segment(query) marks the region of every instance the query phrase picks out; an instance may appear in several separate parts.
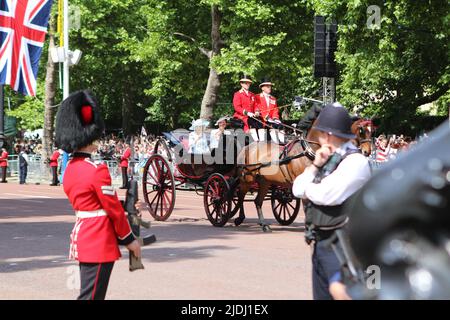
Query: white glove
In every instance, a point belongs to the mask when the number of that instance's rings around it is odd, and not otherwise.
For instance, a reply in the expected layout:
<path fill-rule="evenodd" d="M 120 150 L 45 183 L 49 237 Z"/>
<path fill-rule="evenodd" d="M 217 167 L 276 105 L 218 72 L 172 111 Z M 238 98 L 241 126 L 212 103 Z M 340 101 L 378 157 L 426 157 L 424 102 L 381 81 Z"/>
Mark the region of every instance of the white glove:
<path fill-rule="evenodd" d="M 273 122 L 279 124 L 281 124 L 281 121 L 278 119 L 276 119 L 271 122 Z"/>
<path fill-rule="evenodd" d="M 267 118 L 267 121 L 273 123 L 274 123 L 274 120 L 271 118 Z"/>
<path fill-rule="evenodd" d="M 255 114 L 251 112 L 247 112 L 247 116 L 252 117 L 256 116 L 255 115 Z"/>

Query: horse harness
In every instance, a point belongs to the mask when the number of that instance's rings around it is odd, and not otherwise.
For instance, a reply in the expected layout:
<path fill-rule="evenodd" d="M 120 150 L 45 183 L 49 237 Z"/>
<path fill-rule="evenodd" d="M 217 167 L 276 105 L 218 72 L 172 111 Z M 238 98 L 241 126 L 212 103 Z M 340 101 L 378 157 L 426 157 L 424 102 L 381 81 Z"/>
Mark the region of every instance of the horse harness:
<path fill-rule="evenodd" d="M 293 181 L 293 180 L 288 170 L 284 167 L 284 171 L 282 167 L 289 163 L 293 160 L 306 156 L 309 160 L 313 161 L 315 157 L 315 151 L 310 147 L 310 142 L 302 137 L 300 137 L 295 139 L 286 145 L 283 149 L 281 153 L 278 161 L 252 164 L 238 165 L 238 167 L 242 167 L 244 169 L 242 173 L 243 176 L 247 175 L 251 175 L 254 171 L 258 171 L 262 168 L 271 166 L 272 165 L 278 165 L 284 177 L 287 181 Z M 290 156 L 287 155 L 293 148 L 296 143 L 300 143 L 303 151 L 297 154 Z M 251 169 L 248 167 L 254 167 L 255 167 Z"/>

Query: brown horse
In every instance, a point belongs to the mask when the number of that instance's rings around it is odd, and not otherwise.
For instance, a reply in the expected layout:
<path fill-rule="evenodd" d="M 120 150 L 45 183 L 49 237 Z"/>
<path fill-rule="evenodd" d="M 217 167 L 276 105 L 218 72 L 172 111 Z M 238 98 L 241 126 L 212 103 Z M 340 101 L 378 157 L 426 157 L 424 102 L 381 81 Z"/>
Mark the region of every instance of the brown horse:
<path fill-rule="evenodd" d="M 354 144 L 359 147 L 361 151 L 366 157 L 371 155 L 372 149 L 372 135 L 374 131 L 374 126 L 372 120 L 363 118 L 360 118 L 352 123 L 351 131 L 356 135 L 356 139 L 354 139 Z"/>
<path fill-rule="evenodd" d="M 239 225 L 244 221 L 245 217 L 243 202 L 246 194 L 253 187 L 257 186 L 258 192 L 254 201 L 257 210 L 259 222 L 265 232 L 271 231 L 269 225 L 265 222 L 262 210 L 262 204 L 269 190 L 275 186 L 291 189 L 294 180 L 298 176 L 309 166 L 314 158 L 314 152 L 320 147 L 318 141 L 318 131 L 314 129 L 310 129 L 306 138 L 299 138 L 291 142 L 284 148 L 276 144 L 268 142 L 255 142 L 245 147 L 239 154 L 237 159 L 238 163 L 238 168 L 237 172 L 239 179 L 238 199 L 239 215 L 234 221 L 235 225 Z M 356 141 L 365 154 L 370 154 L 371 150 L 370 129 L 367 129 L 369 124 L 366 120 L 356 120 L 352 127 L 352 132 L 357 136 Z M 282 158 L 292 159 L 283 164 Z M 284 156 L 279 156 L 284 152 Z"/>

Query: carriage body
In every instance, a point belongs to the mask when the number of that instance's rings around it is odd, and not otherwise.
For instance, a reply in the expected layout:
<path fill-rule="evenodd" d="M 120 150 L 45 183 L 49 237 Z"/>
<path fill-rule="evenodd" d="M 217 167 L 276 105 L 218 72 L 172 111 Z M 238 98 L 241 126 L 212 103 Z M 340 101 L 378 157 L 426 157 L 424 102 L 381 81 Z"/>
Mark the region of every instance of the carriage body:
<path fill-rule="evenodd" d="M 237 140 L 238 135 L 233 134 L 226 137 L 212 153 L 204 154 L 191 154 L 187 152 L 186 146 L 181 143 L 173 143 L 173 137 L 169 137 L 169 143 L 162 139 L 157 140 L 153 154 L 147 161 L 144 167 L 143 182 L 144 199 L 147 205 L 147 209 L 153 218 L 158 221 L 164 221 L 168 219 L 174 209 L 177 189 L 186 190 L 182 185 L 191 185 L 197 193 L 203 196 L 204 208 L 207 216 L 212 225 L 219 227 L 224 226 L 238 211 L 243 204 L 236 199 L 239 188 L 239 175 L 241 171 L 237 165 L 237 157 L 243 147 L 249 143 L 248 137 L 241 141 Z M 274 186 L 266 199 L 271 200 L 272 210 L 277 221 L 283 225 L 291 224 L 297 216 L 300 206 L 299 199 L 294 199 L 290 190 L 290 186 Z M 250 193 L 258 192 L 258 183 L 252 186 Z M 289 210 L 285 208 L 288 204 L 294 210 Z M 253 201 L 253 199 L 247 199 L 244 201 Z"/>

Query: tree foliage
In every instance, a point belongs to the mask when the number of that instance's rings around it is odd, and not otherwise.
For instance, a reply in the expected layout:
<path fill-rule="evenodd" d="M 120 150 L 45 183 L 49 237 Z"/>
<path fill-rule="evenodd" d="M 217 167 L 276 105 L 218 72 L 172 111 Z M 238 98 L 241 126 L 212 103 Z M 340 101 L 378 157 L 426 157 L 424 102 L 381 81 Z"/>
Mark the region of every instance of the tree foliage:
<path fill-rule="evenodd" d="M 127 128 L 132 131 L 144 124 L 158 130 L 185 125 L 200 114 L 200 107 L 211 67 L 219 73 L 220 83 L 218 102 L 214 111 L 215 117 L 234 113 L 231 103 L 233 92 L 239 89 L 238 78 L 242 71 L 254 77 L 253 92 L 259 92 L 258 84 L 261 78 L 267 76 L 275 83 L 274 94 L 282 105 L 290 103 L 296 94 L 316 98 L 322 83 L 313 77 L 313 15 L 323 15 L 336 18 L 339 23 L 337 60 L 339 73 L 337 80 L 337 98 L 346 106 L 368 116 L 376 116 L 382 119 L 385 126 L 392 128 L 413 126 L 420 105 L 434 101 L 440 114 L 445 116 L 450 100 L 449 85 L 450 79 L 448 42 L 450 17 L 447 0 L 424 0 L 418 1 L 396 0 L 281 0 L 277 1 L 261 0 L 71 0 L 71 5 L 79 8 L 81 15 L 81 28 L 70 32 L 70 47 L 84 51 L 80 64 L 71 68 L 71 91 L 90 87 L 101 100 L 108 128 Z M 221 14 L 221 52 L 210 60 L 205 57 L 203 50 L 211 50 L 211 5 L 218 6 Z M 13 113 L 20 118 L 28 114 L 38 118 L 42 108 L 39 99 L 28 100 Z M 367 10 L 370 5 L 378 5 L 381 10 L 381 24 L 379 29 L 368 29 L 367 22 L 370 15 Z M 31 128 L 37 124 L 31 120 L 20 120 L 21 126 Z M 39 87 L 45 74 L 41 67 Z"/>

